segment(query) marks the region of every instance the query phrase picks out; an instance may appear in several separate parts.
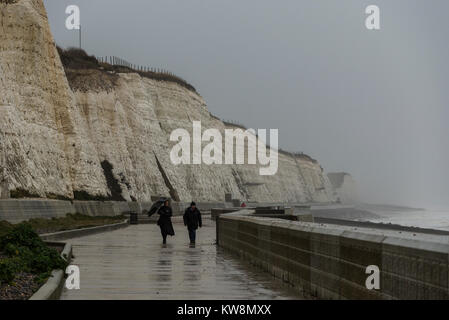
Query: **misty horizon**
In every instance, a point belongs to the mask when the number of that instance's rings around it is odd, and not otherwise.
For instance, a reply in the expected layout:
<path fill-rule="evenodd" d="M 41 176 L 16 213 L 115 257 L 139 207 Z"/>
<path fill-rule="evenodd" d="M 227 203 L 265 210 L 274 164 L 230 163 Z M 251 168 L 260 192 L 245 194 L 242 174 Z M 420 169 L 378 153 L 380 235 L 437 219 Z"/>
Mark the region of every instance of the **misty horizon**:
<path fill-rule="evenodd" d="M 65 47 L 77 47 L 78 32 L 65 30 L 65 8 L 72 3 L 80 6 L 83 31 L 83 49 L 97 56 L 119 56 L 135 64 L 167 69 L 190 82 L 205 99 L 210 112 L 224 120 L 233 120 L 252 128 L 279 128 L 279 147 L 294 152 L 301 151 L 318 160 L 326 172 L 348 172 L 355 178 L 363 202 L 392 204 L 425 207 L 449 205 L 449 172 L 446 168 L 449 158 L 449 129 L 444 120 L 448 118 L 449 91 L 447 87 L 449 71 L 448 55 L 449 45 L 442 40 L 449 25 L 445 15 L 449 10 L 449 3 L 441 0 L 430 6 L 421 1 L 367 1 L 321 2 L 284 0 L 282 4 L 264 0 L 242 3 L 223 1 L 206 2 L 197 0 L 182 2 L 157 0 L 149 2 L 104 0 L 88 1 L 44 0 L 56 44 Z M 364 27 L 365 6 L 377 4 L 381 10 L 381 31 L 369 31 Z"/>

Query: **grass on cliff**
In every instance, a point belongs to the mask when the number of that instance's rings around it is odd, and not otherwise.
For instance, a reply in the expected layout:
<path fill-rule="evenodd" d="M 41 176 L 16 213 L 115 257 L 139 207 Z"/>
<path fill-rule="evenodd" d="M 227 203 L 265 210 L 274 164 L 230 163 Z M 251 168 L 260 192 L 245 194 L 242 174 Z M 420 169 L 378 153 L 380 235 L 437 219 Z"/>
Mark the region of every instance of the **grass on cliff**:
<path fill-rule="evenodd" d="M 197 93 L 196 89 L 190 84 L 181 78 L 174 75 L 161 72 L 146 71 L 142 71 L 123 66 L 112 65 L 108 63 L 100 63 L 95 56 L 89 56 L 83 49 L 73 48 L 63 49 L 58 46 L 57 48 L 70 85 L 74 90 L 83 91 L 98 89 L 102 89 L 108 91 L 112 89 L 116 83 L 117 79 L 114 73 L 138 73 L 140 76 L 159 81 L 164 81 L 176 83 L 184 87 L 193 92 Z"/>

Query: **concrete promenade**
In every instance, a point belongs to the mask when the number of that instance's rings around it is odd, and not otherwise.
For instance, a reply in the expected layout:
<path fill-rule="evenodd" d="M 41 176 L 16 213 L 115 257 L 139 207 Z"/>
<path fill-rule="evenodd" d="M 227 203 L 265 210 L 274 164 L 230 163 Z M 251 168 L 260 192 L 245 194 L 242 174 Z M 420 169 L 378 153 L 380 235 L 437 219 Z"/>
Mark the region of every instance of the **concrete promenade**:
<path fill-rule="evenodd" d="M 176 299 L 303 299 L 305 298 L 279 280 L 250 266 L 241 260 L 221 251 L 215 244 L 215 223 L 208 218 L 204 219 L 204 226 L 199 231 L 196 247 L 190 247 L 186 228 L 183 226 L 180 216 L 173 219 L 176 236 L 168 238 L 168 245 L 162 245 L 159 227 L 153 224 L 130 226 L 124 229 L 69 240 L 73 245 L 74 259 L 71 263 L 80 267 L 81 279 L 81 290 L 64 290 L 61 299 Z"/>

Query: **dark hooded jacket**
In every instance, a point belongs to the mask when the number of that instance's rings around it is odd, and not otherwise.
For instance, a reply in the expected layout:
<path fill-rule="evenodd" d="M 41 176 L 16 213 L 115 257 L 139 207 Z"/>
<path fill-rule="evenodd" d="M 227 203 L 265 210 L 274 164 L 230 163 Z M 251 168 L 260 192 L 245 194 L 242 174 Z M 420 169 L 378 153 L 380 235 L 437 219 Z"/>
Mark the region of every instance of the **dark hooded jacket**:
<path fill-rule="evenodd" d="M 170 207 L 166 206 L 162 206 L 158 211 L 159 216 L 160 215 L 159 219 L 157 223 L 160 227 L 161 228 L 161 232 L 171 236 L 174 236 L 175 234 L 171 219 L 172 214 L 172 210 Z"/>
<path fill-rule="evenodd" d="M 202 227 L 202 223 L 201 214 L 198 208 L 193 209 L 190 207 L 185 210 L 185 212 L 183 217 L 184 223 L 184 225 L 187 226 L 189 230 L 196 230 L 199 228 L 197 227 Z"/>

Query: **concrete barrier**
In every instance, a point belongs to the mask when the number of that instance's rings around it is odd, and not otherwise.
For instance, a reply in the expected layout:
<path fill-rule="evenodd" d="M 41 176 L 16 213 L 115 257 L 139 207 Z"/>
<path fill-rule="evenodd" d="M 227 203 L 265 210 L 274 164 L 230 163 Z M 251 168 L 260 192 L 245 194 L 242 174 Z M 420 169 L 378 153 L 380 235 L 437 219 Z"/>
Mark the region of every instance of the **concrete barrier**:
<path fill-rule="evenodd" d="M 5 220 L 14 223 L 18 223 L 35 218 L 53 218 L 64 217 L 69 213 L 73 214 L 78 213 L 91 216 L 115 216 L 124 214 L 132 211 L 141 214 L 145 214 L 151 207 L 153 202 L 149 201 L 129 202 L 105 201 L 80 201 L 76 200 L 72 201 L 41 199 L 0 199 L 0 221 Z M 205 214 L 211 212 L 212 208 L 232 208 L 231 203 L 221 202 L 197 202 L 197 207 Z M 190 202 L 172 202 L 173 216 L 182 215 L 184 211 L 190 204 Z"/>
<path fill-rule="evenodd" d="M 104 202 L 98 201 L 73 201 L 73 205 L 76 213 L 78 213 L 90 216 L 114 216 L 121 215 L 122 213 L 130 210 L 128 202 L 121 202 L 123 203 L 118 202 L 108 201 Z"/>
<path fill-rule="evenodd" d="M 47 281 L 29 300 L 59 300 L 62 292 L 65 281 L 64 270 L 53 270 L 50 277 Z M 52 243 L 46 242 L 50 245 L 61 245 L 64 247 L 61 256 L 70 264 L 72 257 L 72 248 L 71 244 L 59 243 Z"/>
<path fill-rule="evenodd" d="M 48 241 L 53 241 L 64 240 L 84 236 L 94 234 L 111 231 L 127 227 L 129 224 L 127 220 L 119 223 L 93 227 L 69 230 L 52 233 L 44 234 L 40 235 L 41 239 Z"/>
<path fill-rule="evenodd" d="M 216 219 L 217 221 L 217 217 L 223 214 L 229 213 L 236 212 L 242 209 L 239 207 L 236 208 L 212 208 L 211 211 L 211 219 L 215 221 Z"/>
<path fill-rule="evenodd" d="M 219 216 L 217 222 L 217 242 L 222 247 L 290 284 L 298 290 L 325 299 L 449 299 L 448 278 L 449 250 L 449 237 L 445 236 L 420 234 L 389 230 L 361 229 L 354 227 L 330 225 L 266 218 L 254 217 L 251 211 L 246 210 Z M 370 274 L 366 273 L 367 267 L 373 265 L 380 268 L 380 289 L 368 290 L 365 283 Z"/>
<path fill-rule="evenodd" d="M 140 202 L 92 201 L 69 201 L 41 199 L 8 199 L 6 200 L 0 200 L 0 221 L 4 220 L 13 223 L 18 223 L 35 218 L 55 218 L 64 217 L 68 214 L 78 213 L 90 216 L 117 216 L 133 211 L 141 214 L 144 209 L 150 209 L 152 202 Z M 179 214 L 179 208 L 174 214 Z M 178 203 L 177 205 L 181 207 Z"/>
<path fill-rule="evenodd" d="M 196 202 L 198 209 L 202 212 L 209 213 L 214 208 L 224 208 L 226 207 L 226 203 L 224 202 Z M 189 202 L 184 208 L 184 211 L 190 204 Z"/>
<path fill-rule="evenodd" d="M 319 217 L 314 217 L 314 222 L 318 223 L 339 225 L 350 226 L 362 228 L 366 228 L 383 229 L 389 230 L 404 231 L 418 233 L 440 235 L 444 235 L 449 236 L 449 231 L 445 230 L 438 230 L 434 229 L 417 227 L 405 226 L 396 224 L 376 222 L 360 221 L 349 220 L 343 219 L 327 218 Z"/>
<path fill-rule="evenodd" d="M 8 199 L 6 200 L 0 200 L 0 220 L 5 220 L 14 223 L 19 223 L 23 221 L 35 218 L 44 218 L 63 217 L 70 213 L 74 213 L 76 212 L 74 207 L 70 201 L 51 200 L 31 199 Z"/>

